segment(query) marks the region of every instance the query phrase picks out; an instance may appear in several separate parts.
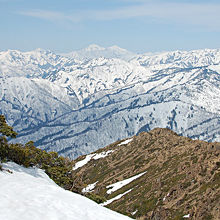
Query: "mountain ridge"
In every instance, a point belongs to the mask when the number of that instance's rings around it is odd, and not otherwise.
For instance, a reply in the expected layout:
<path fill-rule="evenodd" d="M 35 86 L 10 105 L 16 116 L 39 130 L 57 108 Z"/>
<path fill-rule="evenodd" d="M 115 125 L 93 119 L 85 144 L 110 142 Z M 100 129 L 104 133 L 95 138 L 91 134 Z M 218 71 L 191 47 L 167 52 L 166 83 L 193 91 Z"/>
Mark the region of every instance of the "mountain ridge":
<path fill-rule="evenodd" d="M 206 220 L 209 219 L 219 219 L 220 215 L 219 205 L 220 201 L 219 181 L 220 175 L 219 159 L 220 151 L 220 143 L 209 143 L 180 136 L 171 130 L 164 128 L 156 128 L 146 133 L 147 132 L 143 132 L 138 135 L 111 144 L 88 155 L 82 156 L 76 159 L 72 174 L 74 183 L 75 190 L 83 194 L 94 193 L 107 199 L 103 204 L 104 206 L 127 215 L 136 219 L 152 219 L 156 220 L 169 219 L 185 219 L 185 218 Z"/>

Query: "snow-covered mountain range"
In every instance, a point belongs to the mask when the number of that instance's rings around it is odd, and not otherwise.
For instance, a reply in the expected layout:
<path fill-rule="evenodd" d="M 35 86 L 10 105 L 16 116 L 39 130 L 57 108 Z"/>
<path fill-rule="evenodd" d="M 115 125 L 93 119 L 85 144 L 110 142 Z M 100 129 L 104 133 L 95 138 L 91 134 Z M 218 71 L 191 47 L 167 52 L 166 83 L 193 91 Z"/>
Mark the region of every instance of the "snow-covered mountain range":
<path fill-rule="evenodd" d="M 92 45 L 85 49 L 67 54 L 58 55 L 50 51 L 39 49 L 28 52 L 23 52 L 12 50 L 0 52 L 0 114 L 5 114 L 8 121 L 19 134 L 18 141 L 25 142 L 32 139 L 38 147 L 48 150 L 55 150 L 62 154 L 74 158 L 80 155 L 91 152 L 117 140 L 121 139 L 158 127 L 169 127 L 179 134 L 208 141 L 220 141 L 220 49 L 209 49 L 189 51 L 179 51 L 150 54 L 135 54 L 118 47 L 103 48 L 96 45 Z"/>

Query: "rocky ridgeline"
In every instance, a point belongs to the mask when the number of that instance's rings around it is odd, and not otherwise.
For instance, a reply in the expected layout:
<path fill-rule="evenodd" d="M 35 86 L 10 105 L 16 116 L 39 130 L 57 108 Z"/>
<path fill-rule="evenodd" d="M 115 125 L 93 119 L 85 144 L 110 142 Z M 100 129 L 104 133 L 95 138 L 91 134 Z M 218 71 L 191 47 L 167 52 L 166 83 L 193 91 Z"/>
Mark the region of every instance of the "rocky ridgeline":
<path fill-rule="evenodd" d="M 79 157 L 75 162 L 75 166 L 73 172 L 74 186 L 74 190 L 84 194 L 93 193 L 107 200 L 103 205 L 118 212 L 120 212 L 134 218 L 141 219 L 163 220 L 168 219 L 195 219 L 197 220 L 220 219 L 220 143 L 209 143 L 180 136 L 168 129 L 163 129 L 157 128 L 147 133 L 144 132 L 130 139 L 122 141 L 118 141 L 90 155 Z"/>

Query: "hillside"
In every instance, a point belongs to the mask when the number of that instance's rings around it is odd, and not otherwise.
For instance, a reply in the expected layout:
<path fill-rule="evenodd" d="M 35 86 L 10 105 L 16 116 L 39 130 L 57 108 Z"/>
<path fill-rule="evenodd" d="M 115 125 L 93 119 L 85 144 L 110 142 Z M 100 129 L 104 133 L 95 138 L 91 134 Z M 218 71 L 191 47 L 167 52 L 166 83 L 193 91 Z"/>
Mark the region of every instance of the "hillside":
<path fill-rule="evenodd" d="M 152 54 L 135 54 L 118 47 L 103 48 L 96 45 L 92 45 L 87 48 L 65 55 L 61 55 L 42 49 L 26 52 L 11 50 L 0 52 L 0 114 L 4 114 L 8 122 L 19 134 L 17 138 L 19 142 L 25 143 L 30 140 L 34 141 L 37 147 L 49 151 L 56 151 L 60 154 L 72 158 L 94 151 L 116 141 L 138 134 L 143 131 L 149 131 L 156 127 L 169 128 L 181 135 L 196 139 L 208 141 L 220 141 L 220 49 L 209 49 L 189 51 L 177 51 Z"/>
<path fill-rule="evenodd" d="M 0 195 L 1 199 L 0 206 L 0 219 L 9 220 L 28 220 L 32 219 L 37 220 L 58 220 L 62 219 L 69 220 L 99 220 L 103 219 L 110 220 L 117 220 L 119 219 L 124 220 L 129 218 L 107 209 L 98 205 L 94 202 L 82 196 L 63 189 L 57 185 L 47 176 L 43 170 L 36 168 L 25 168 L 9 161 L 8 163 L 3 164 L 3 171 L 0 171 Z"/>
<path fill-rule="evenodd" d="M 193 219 L 198 220 L 220 219 L 220 143 L 209 143 L 180 136 L 168 129 L 157 128 L 147 133 L 143 132 L 138 135 L 131 138 L 116 142 L 91 154 L 79 157 L 75 162 L 72 173 L 74 184 L 74 190 L 84 194 L 93 193 L 106 198 L 106 201 L 102 205 L 121 213 L 128 215 L 133 218 L 144 219 L 162 220 L 169 219 Z"/>
<path fill-rule="evenodd" d="M 56 152 L 49 152 L 36 148 L 31 140 L 24 145 L 19 143 L 13 144 L 8 143 L 8 138 L 16 138 L 17 134 L 12 127 L 8 125 L 3 115 L 0 115 L 0 195 L 1 199 L 0 206 L 0 218 L 5 220 L 28 219 L 32 218 L 37 220 L 46 219 L 44 220 L 68 219 L 97 220 L 105 218 L 110 220 L 117 219 L 128 219 L 128 218 L 101 207 L 88 199 L 72 192 L 73 186 L 72 174 L 73 162 L 68 159 L 58 155 Z M 91 193 L 89 198 L 99 202 L 105 201 L 100 197 Z"/>

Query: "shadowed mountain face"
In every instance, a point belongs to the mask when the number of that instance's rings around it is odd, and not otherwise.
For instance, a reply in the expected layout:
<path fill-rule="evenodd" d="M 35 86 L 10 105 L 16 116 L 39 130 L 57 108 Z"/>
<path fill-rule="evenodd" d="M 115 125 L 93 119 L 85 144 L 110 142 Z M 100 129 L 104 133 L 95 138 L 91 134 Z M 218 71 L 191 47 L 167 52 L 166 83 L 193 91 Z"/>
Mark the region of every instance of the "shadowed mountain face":
<path fill-rule="evenodd" d="M 75 165 L 73 169 L 73 175 L 75 191 L 85 194 L 89 193 L 93 193 L 106 198 L 106 202 L 102 204 L 109 208 L 127 215 L 134 218 L 159 220 L 170 219 L 199 219 L 203 220 L 220 218 L 220 143 L 209 143 L 180 136 L 168 129 L 157 128 L 147 133 L 143 132 L 138 135 L 131 138 L 113 143 L 104 148 L 86 156 L 82 156 L 75 160 Z"/>
<path fill-rule="evenodd" d="M 179 51 L 162 53 L 137 55 L 117 47 L 103 48 L 93 45 L 86 49 L 66 55 L 59 55 L 40 49 L 28 52 L 12 51 L 0 52 L 0 114 L 4 114 L 9 122 L 19 134 L 18 141 L 23 142 L 30 140 L 35 141 L 36 146 L 43 149 L 57 151 L 61 154 L 74 158 L 80 155 L 88 153 L 113 142 L 157 127 L 169 128 L 181 135 L 208 141 L 220 141 L 220 50 Z"/>

